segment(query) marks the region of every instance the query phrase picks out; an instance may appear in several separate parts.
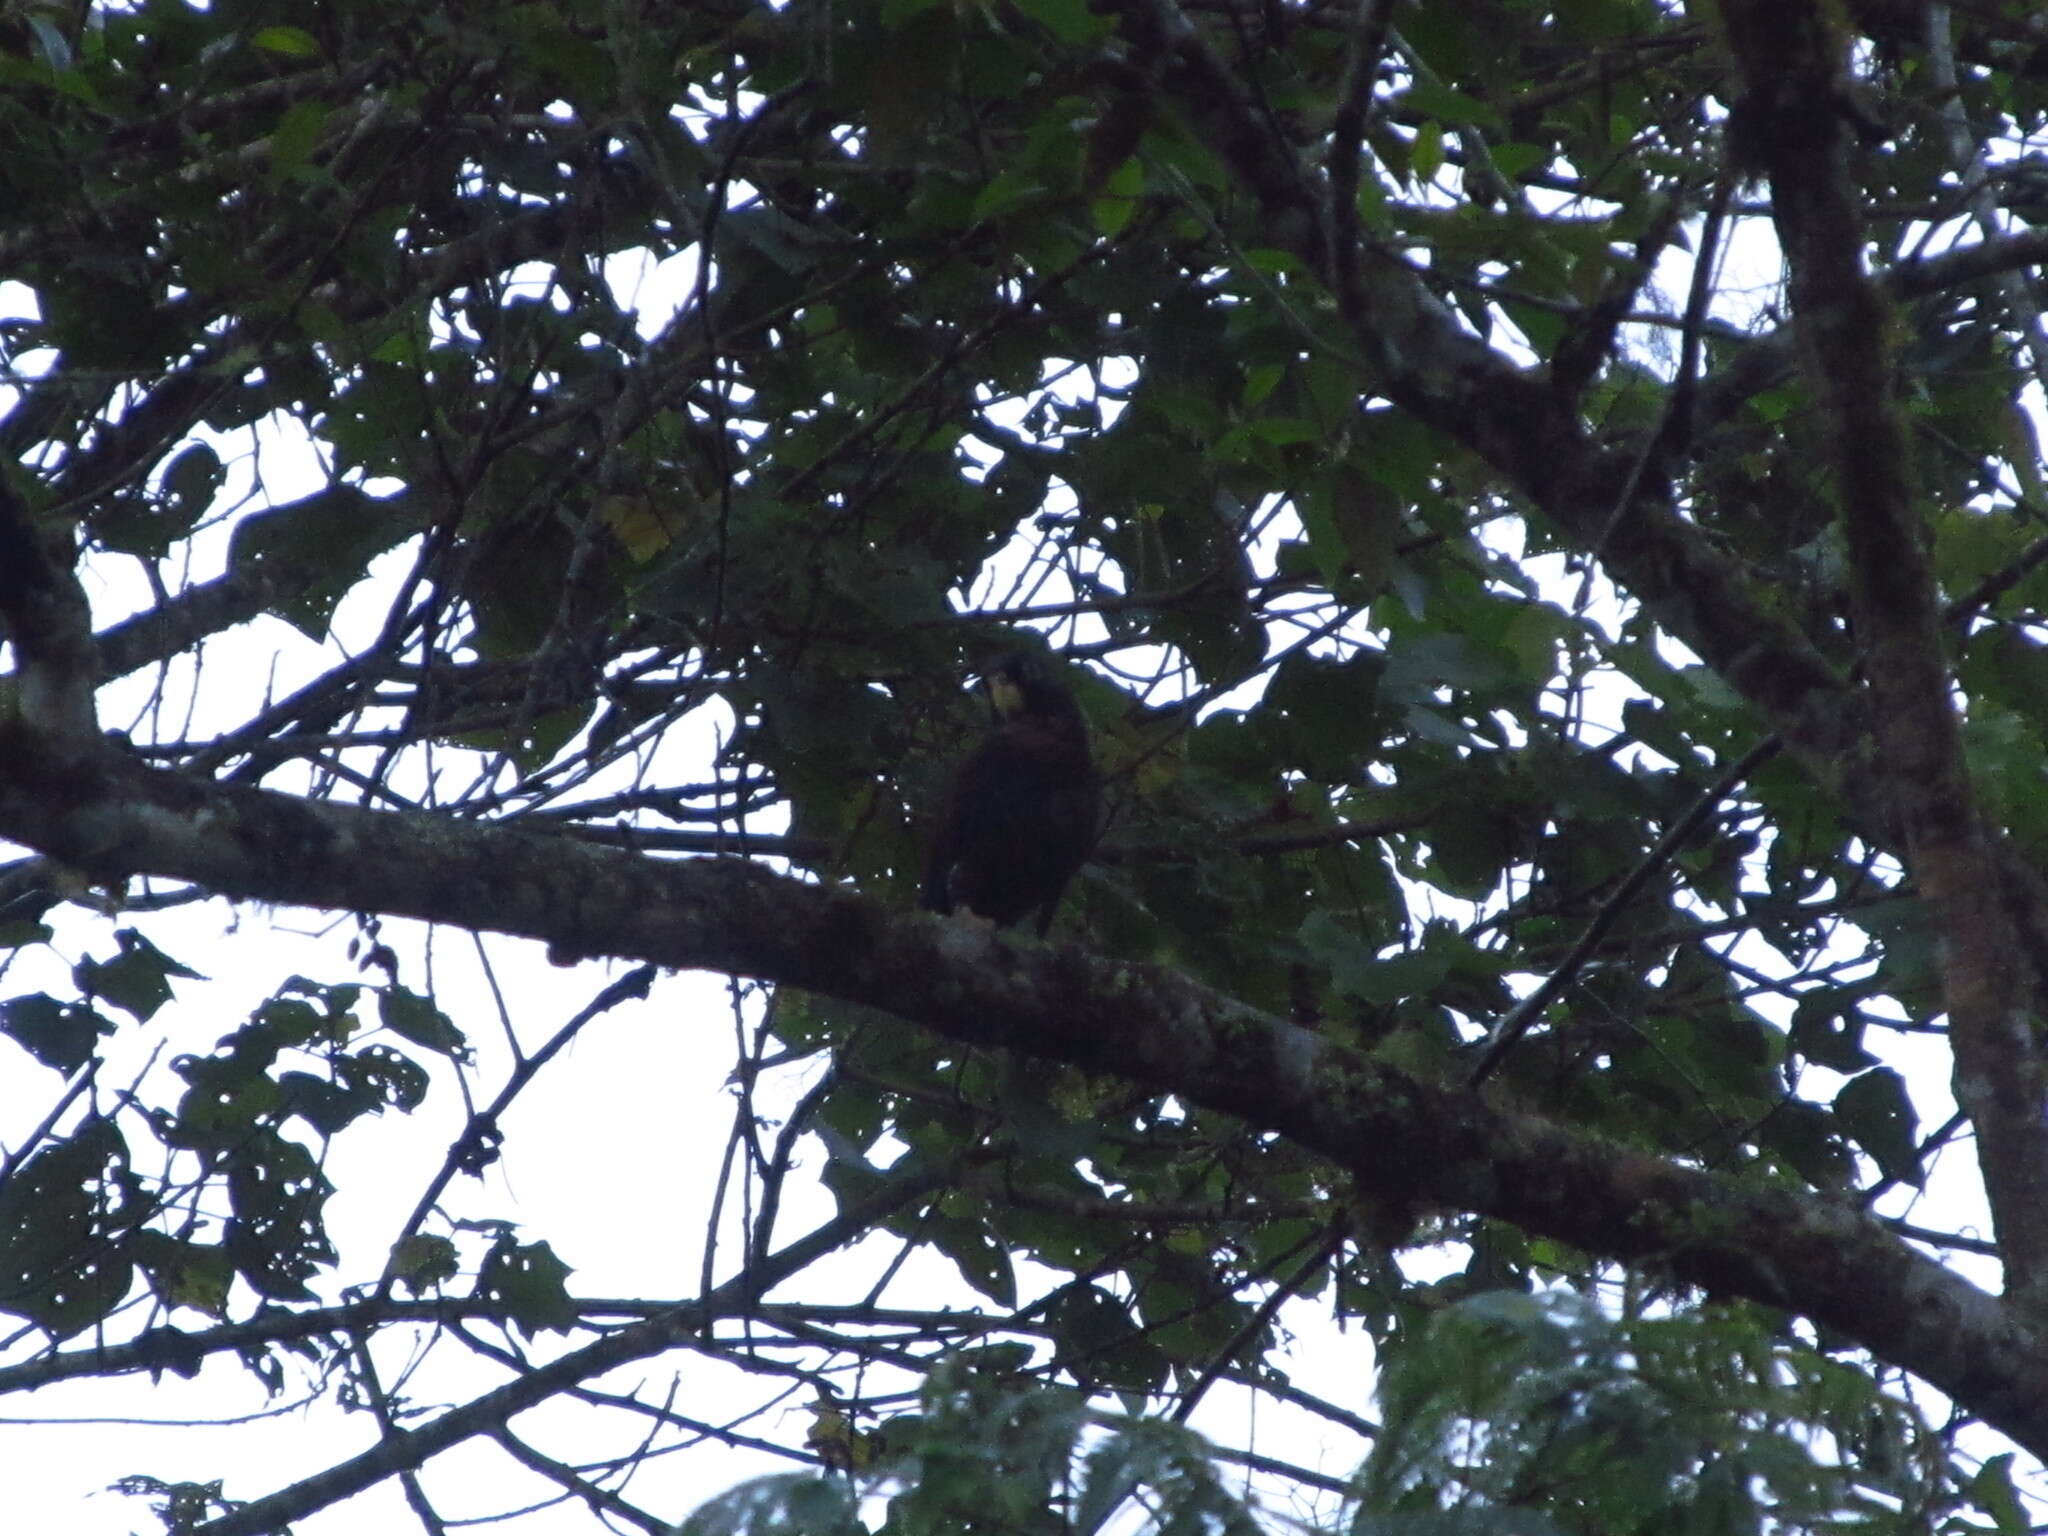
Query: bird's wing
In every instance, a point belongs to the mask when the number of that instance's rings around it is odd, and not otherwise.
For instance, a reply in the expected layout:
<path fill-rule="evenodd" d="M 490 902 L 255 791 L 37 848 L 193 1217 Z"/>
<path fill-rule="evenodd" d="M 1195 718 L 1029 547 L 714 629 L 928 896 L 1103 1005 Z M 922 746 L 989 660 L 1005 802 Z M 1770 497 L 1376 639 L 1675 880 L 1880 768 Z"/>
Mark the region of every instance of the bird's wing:
<path fill-rule="evenodd" d="M 933 828 L 928 852 L 922 900 L 926 909 L 942 913 L 952 912 L 954 904 L 951 882 L 952 870 L 960 855 L 967 818 L 975 814 L 979 803 L 990 793 L 991 779 L 998 769 L 991 742 L 985 742 L 959 764 L 948 781 Z"/>

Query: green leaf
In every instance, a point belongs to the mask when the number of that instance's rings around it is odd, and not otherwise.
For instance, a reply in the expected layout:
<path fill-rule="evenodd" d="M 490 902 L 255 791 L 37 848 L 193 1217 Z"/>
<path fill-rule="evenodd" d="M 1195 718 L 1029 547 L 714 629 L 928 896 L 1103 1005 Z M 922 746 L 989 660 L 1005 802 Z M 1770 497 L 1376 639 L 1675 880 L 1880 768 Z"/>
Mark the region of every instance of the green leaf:
<path fill-rule="evenodd" d="M 379 1042 L 373 1041 L 337 1060 L 334 1067 L 337 1082 L 352 1093 L 359 1091 L 375 1101 L 409 1112 L 424 1101 L 430 1081 L 425 1069 L 402 1053 Z"/>
<path fill-rule="evenodd" d="M 179 535 L 190 529 L 207 510 L 225 478 L 225 467 L 211 444 L 193 443 L 181 450 L 165 468 L 161 483 L 170 500 L 168 525 Z"/>
<path fill-rule="evenodd" d="M 265 51 L 293 58 L 317 58 L 320 52 L 318 42 L 311 33 L 297 27 L 285 25 L 271 25 L 259 29 L 250 36 L 254 46 Z"/>
<path fill-rule="evenodd" d="M 853 1487 L 845 1480 L 812 1472 L 775 1473 L 750 1480 L 700 1506 L 679 1526 L 679 1536 L 863 1536 L 864 1528 L 857 1518 Z"/>
<path fill-rule="evenodd" d="M 147 1278 L 152 1293 L 167 1307 L 194 1309 L 214 1318 L 225 1318 L 236 1272 L 224 1247 L 179 1239 L 151 1229 L 135 1233 L 129 1243 L 130 1251 Z M 195 1359 L 191 1370 L 182 1374 L 197 1374 L 198 1363 Z"/>
<path fill-rule="evenodd" d="M 506 1318 L 529 1337 L 540 1331 L 568 1332 L 577 1326 L 581 1317 L 565 1286 L 572 1269 L 560 1260 L 546 1241 L 519 1245 L 507 1234 L 494 1245 L 481 1266 L 473 1294 L 503 1308 Z"/>
<path fill-rule="evenodd" d="M 1443 124 L 1434 120 L 1427 120 L 1420 124 L 1410 147 L 1410 169 L 1416 184 L 1427 185 L 1432 181 L 1444 163 L 1445 153 Z"/>
<path fill-rule="evenodd" d="M 125 1298 L 133 1279 L 133 1262 L 112 1237 L 123 1221 L 120 1174 L 128 1159 L 125 1141 L 111 1121 L 92 1115 L 71 1134 L 48 1140 L 0 1183 L 0 1311 L 24 1318 L 53 1337 L 64 1338 L 103 1320 Z"/>
<path fill-rule="evenodd" d="M 1091 203 L 1091 212 L 1097 230 L 1105 239 L 1113 239 L 1128 226 L 1137 209 L 1144 190 L 1145 178 L 1143 163 L 1135 155 L 1126 159 L 1108 178 L 1103 193 Z"/>
<path fill-rule="evenodd" d="M 64 1003 L 41 992 L 20 998 L 0 1001 L 0 1033 L 13 1040 L 41 1064 L 69 1076 L 93 1057 L 100 1040 L 113 1034 L 116 1026 L 86 1002 Z"/>
<path fill-rule="evenodd" d="M 262 1296 L 277 1301 L 308 1301 L 314 1296 L 307 1282 L 332 1264 L 336 1255 L 324 1226 L 324 1208 L 333 1188 L 308 1149 L 264 1126 L 252 1126 L 226 1152 L 231 1217 L 225 1247 L 240 1277 Z"/>
<path fill-rule="evenodd" d="M 1403 104 L 1412 110 L 1447 123 L 1497 127 L 1499 122 L 1498 113 L 1490 104 L 1453 88 L 1429 82 L 1418 82 L 1403 94 Z"/>
<path fill-rule="evenodd" d="M 0 920 L 0 949 L 20 949 L 50 942 L 54 931 L 45 923 L 26 919 Z M 0 712 L 7 707 L 4 697 L 0 697 Z"/>
<path fill-rule="evenodd" d="M 2034 1528 L 2012 1478 L 2013 1453 L 2002 1452 L 1987 1459 L 1967 1484 L 1967 1492 L 1972 1504 L 1990 1517 L 1999 1536 L 2022 1536 Z"/>
<path fill-rule="evenodd" d="M 331 110 L 326 103 L 314 100 L 296 102 L 284 112 L 270 136 L 270 176 L 273 182 L 281 181 L 309 163 L 326 129 Z"/>
<path fill-rule="evenodd" d="M 971 217 L 977 223 L 996 220 L 1018 210 L 1043 194 L 1045 188 L 1033 177 L 1006 171 L 993 178 L 975 198 L 971 210 Z"/>
<path fill-rule="evenodd" d="M 1112 25 L 1108 19 L 1094 14 L 1086 0 L 1015 0 L 1017 10 L 1041 23 L 1063 44 L 1083 44 L 1107 33 Z"/>
<path fill-rule="evenodd" d="M 915 1225 L 917 1233 L 953 1262 L 965 1283 L 1000 1306 L 1008 1307 L 1016 1305 L 1017 1285 L 1012 1256 L 983 1222 L 974 1219 L 930 1213 Z"/>
<path fill-rule="evenodd" d="M 283 1113 L 299 1116 L 324 1136 L 332 1137 L 366 1112 L 381 1107 L 378 1099 L 306 1072 L 286 1072 L 278 1078 L 279 1100 Z"/>
<path fill-rule="evenodd" d="M 1817 1064 L 1842 1073 L 1856 1073 L 1875 1064 L 1877 1058 L 1863 1046 L 1864 1023 L 1855 997 L 1844 997 L 1833 987 L 1824 987 L 1802 994 L 1795 1008 L 1790 1037 L 1791 1049 Z"/>
<path fill-rule="evenodd" d="M 396 1279 L 414 1296 L 436 1289 L 455 1277 L 459 1269 L 459 1256 L 454 1242 L 442 1235 L 413 1233 L 393 1248 L 386 1271 L 387 1276 Z"/>
<path fill-rule="evenodd" d="M 431 1000 L 396 984 L 377 989 L 379 1018 L 383 1026 L 413 1043 L 460 1061 L 468 1058 L 468 1046 L 462 1033 Z"/>
<path fill-rule="evenodd" d="M 120 953 L 114 960 L 101 962 L 85 959 L 74 966 L 74 982 L 89 997 L 103 998 L 145 1023 L 172 997 L 169 978 L 203 979 L 200 974 L 161 952 L 135 929 L 121 929 L 114 934 Z"/>
<path fill-rule="evenodd" d="M 1550 156 L 1543 146 L 1527 143 L 1514 142 L 1495 145 L 1489 151 L 1495 170 L 1503 177 L 1511 181 L 1524 172 L 1546 162 Z"/>

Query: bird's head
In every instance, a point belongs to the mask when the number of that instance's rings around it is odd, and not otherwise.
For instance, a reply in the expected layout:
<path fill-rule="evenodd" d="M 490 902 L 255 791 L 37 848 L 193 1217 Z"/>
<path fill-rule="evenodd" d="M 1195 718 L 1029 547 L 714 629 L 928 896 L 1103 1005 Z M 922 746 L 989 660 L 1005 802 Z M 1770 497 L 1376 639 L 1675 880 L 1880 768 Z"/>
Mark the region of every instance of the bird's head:
<path fill-rule="evenodd" d="M 1058 664 L 1048 655 L 1027 651 L 1010 654 L 983 673 L 983 684 L 998 719 L 1010 720 L 1027 715 L 1063 717 L 1078 715 L 1078 708 L 1058 672 Z"/>

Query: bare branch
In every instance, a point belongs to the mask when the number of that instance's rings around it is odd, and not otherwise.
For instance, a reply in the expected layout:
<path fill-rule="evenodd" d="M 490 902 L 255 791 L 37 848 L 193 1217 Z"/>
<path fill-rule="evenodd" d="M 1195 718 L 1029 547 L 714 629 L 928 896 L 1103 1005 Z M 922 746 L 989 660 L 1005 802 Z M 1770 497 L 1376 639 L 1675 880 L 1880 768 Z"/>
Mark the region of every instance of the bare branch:
<path fill-rule="evenodd" d="M 657 1354 L 688 1338 L 697 1325 L 698 1308 L 686 1307 L 667 1312 L 575 1350 L 441 1415 L 418 1428 L 392 1433 L 371 1449 L 275 1493 L 250 1502 L 219 1519 L 193 1529 L 193 1536 L 260 1536 L 324 1509 L 478 1435 L 496 1435 L 512 1417 L 572 1386 L 625 1363 Z M 756 1266 L 733 1278 L 704 1300 L 709 1303 L 757 1296 L 826 1253 L 863 1235 L 873 1223 L 945 1183 L 943 1171 L 915 1173 L 896 1180 Z"/>

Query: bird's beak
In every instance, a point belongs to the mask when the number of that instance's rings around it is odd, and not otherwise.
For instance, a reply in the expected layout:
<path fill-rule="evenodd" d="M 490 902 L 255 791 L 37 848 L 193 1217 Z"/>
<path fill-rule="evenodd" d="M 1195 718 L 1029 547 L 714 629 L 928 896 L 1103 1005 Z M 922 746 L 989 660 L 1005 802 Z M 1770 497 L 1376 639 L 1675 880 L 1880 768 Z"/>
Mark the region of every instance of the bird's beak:
<path fill-rule="evenodd" d="M 1008 719 L 1024 711 L 1024 698 L 1021 690 L 1013 679 L 1001 673 L 992 673 L 985 678 L 985 683 L 992 706 L 999 718 Z"/>

